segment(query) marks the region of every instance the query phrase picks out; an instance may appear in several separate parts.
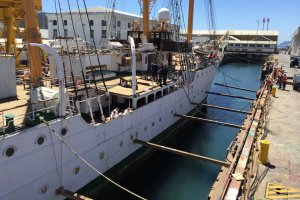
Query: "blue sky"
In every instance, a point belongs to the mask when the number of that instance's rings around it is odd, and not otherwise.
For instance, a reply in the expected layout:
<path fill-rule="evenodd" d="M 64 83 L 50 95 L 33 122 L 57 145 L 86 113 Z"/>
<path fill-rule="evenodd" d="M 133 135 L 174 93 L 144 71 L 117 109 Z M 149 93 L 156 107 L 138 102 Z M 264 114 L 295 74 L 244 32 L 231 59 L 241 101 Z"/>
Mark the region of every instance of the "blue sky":
<path fill-rule="evenodd" d="M 262 27 L 262 19 L 266 17 L 270 18 L 269 30 L 279 30 L 279 42 L 290 40 L 292 34 L 300 24 L 300 0 L 223 0 L 214 0 L 215 4 L 218 29 L 222 29 L 241 30 L 245 29 L 250 30 L 257 30 L 257 20 L 260 20 L 260 30 Z M 194 19 L 194 30 L 203 29 L 207 29 L 207 26 L 204 6 L 205 8 L 204 0 L 195 0 L 195 4 L 194 8 L 195 12 Z M 137 0 L 116 0 L 116 9 L 131 13 L 140 14 L 140 8 Z M 86 0 L 86 2 L 88 7 L 99 6 L 105 6 L 109 0 Z M 156 17 L 157 13 L 157 10 L 162 7 L 167 7 L 169 0 L 158 0 L 151 15 Z M 47 1 L 43 0 L 43 11 L 50 12 L 55 12 L 54 1 Z M 187 14 L 188 0 L 183 0 L 183 9 Z M 66 4 L 67 0 L 60 0 L 63 10 L 67 9 Z M 75 9 L 76 1 L 74 0 L 70 0 L 71 6 Z"/>

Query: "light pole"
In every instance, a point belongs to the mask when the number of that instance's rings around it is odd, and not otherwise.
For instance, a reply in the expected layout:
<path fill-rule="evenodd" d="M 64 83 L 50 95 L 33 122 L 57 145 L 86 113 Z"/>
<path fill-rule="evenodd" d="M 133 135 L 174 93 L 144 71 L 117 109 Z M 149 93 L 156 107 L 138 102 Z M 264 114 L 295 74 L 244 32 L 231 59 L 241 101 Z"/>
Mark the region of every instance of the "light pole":
<path fill-rule="evenodd" d="M 268 31 L 269 21 L 270 23 L 270 18 L 267 18 L 267 29 Z"/>
<path fill-rule="evenodd" d="M 266 21 L 266 18 L 263 18 L 263 26 L 262 30 L 264 30 L 264 26 Z"/>
<path fill-rule="evenodd" d="M 258 35 L 259 25 L 259 20 L 255 20 L 257 21 L 257 33 Z"/>

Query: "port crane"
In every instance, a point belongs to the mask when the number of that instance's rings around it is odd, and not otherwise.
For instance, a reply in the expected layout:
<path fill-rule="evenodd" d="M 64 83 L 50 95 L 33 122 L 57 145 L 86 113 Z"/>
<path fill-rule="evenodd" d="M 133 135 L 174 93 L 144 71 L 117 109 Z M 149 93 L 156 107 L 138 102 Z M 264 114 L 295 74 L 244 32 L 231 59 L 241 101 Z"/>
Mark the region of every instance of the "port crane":
<path fill-rule="evenodd" d="M 42 10 L 42 4 L 41 0 L 0 0 L 0 20 L 3 24 L 3 28 L 0 32 L 0 38 L 6 38 L 5 43 L 5 47 L 2 47 L 2 51 L 4 49 L 5 53 L 10 55 L 13 54 L 16 59 L 16 66 L 20 68 L 19 55 L 23 49 L 19 51 L 16 46 L 16 41 L 17 34 L 20 35 L 24 43 L 42 43 L 42 40 L 38 25 L 37 12 Z M 36 87 L 39 83 L 39 81 L 42 77 L 42 62 L 45 57 L 43 53 L 40 48 L 34 47 L 29 45 L 27 46 L 31 85 Z M 21 31 L 19 24 L 22 19 L 24 22 L 24 30 Z"/>

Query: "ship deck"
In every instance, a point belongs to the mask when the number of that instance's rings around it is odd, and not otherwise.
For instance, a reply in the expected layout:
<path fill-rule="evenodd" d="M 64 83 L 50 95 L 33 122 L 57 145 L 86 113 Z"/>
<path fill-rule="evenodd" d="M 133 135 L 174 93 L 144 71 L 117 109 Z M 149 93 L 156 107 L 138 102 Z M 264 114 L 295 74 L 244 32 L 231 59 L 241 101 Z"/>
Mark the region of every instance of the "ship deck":
<path fill-rule="evenodd" d="M 9 98 L 0 100 L 0 127 L 7 127 L 5 116 L 9 114 L 14 114 L 14 125 L 19 126 L 24 125 L 28 119 L 32 119 L 33 116 L 32 113 L 34 106 L 37 103 L 32 103 L 30 99 L 30 90 L 28 86 L 23 84 L 18 84 L 20 85 L 16 85 L 17 93 L 17 97 L 13 98 Z M 119 74 L 119 75 L 109 80 L 105 81 L 108 91 L 110 94 L 127 98 L 130 98 L 132 95 L 132 89 L 130 84 L 125 87 L 120 85 L 120 80 L 130 83 L 131 81 L 131 76 L 129 75 Z M 136 76 L 137 84 L 137 88 L 136 93 L 138 96 L 143 95 L 161 88 L 159 84 L 155 82 L 148 76 L 143 76 L 147 78 L 142 78 L 142 75 Z M 106 91 L 103 82 L 97 82 L 97 87 L 101 94 L 104 94 Z M 89 82 L 91 83 L 87 83 L 87 89 L 95 89 L 95 86 L 93 82 Z M 72 88 L 68 87 L 68 92 L 70 96 L 74 95 L 75 91 L 73 87 Z M 86 89 L 85 88 L 84 84 L 82 84 L 76 88 L 78 91 Z M 52 84 L 51 89 L 58 90 L 58 87 Z M 166 83 L 169 84 L 172 82 L 169 78 Z M 109 117 L 109 114 L 105 113 L 106 117 Z M 47 84 L 49 87 L 49 80 Z"/>

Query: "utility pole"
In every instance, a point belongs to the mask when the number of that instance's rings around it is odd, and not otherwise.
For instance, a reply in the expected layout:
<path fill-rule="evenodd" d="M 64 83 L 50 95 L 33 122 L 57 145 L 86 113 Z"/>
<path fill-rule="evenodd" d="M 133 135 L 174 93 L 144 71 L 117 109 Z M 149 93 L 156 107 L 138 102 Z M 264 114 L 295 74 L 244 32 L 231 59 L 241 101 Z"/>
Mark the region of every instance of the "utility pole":
<path fill-rule="evenodd" d="M 257 20 L 256 19 L 257 23 L 257 36 L 258 34 L 259 26 L 259 22 L 261 21 Z"/>

